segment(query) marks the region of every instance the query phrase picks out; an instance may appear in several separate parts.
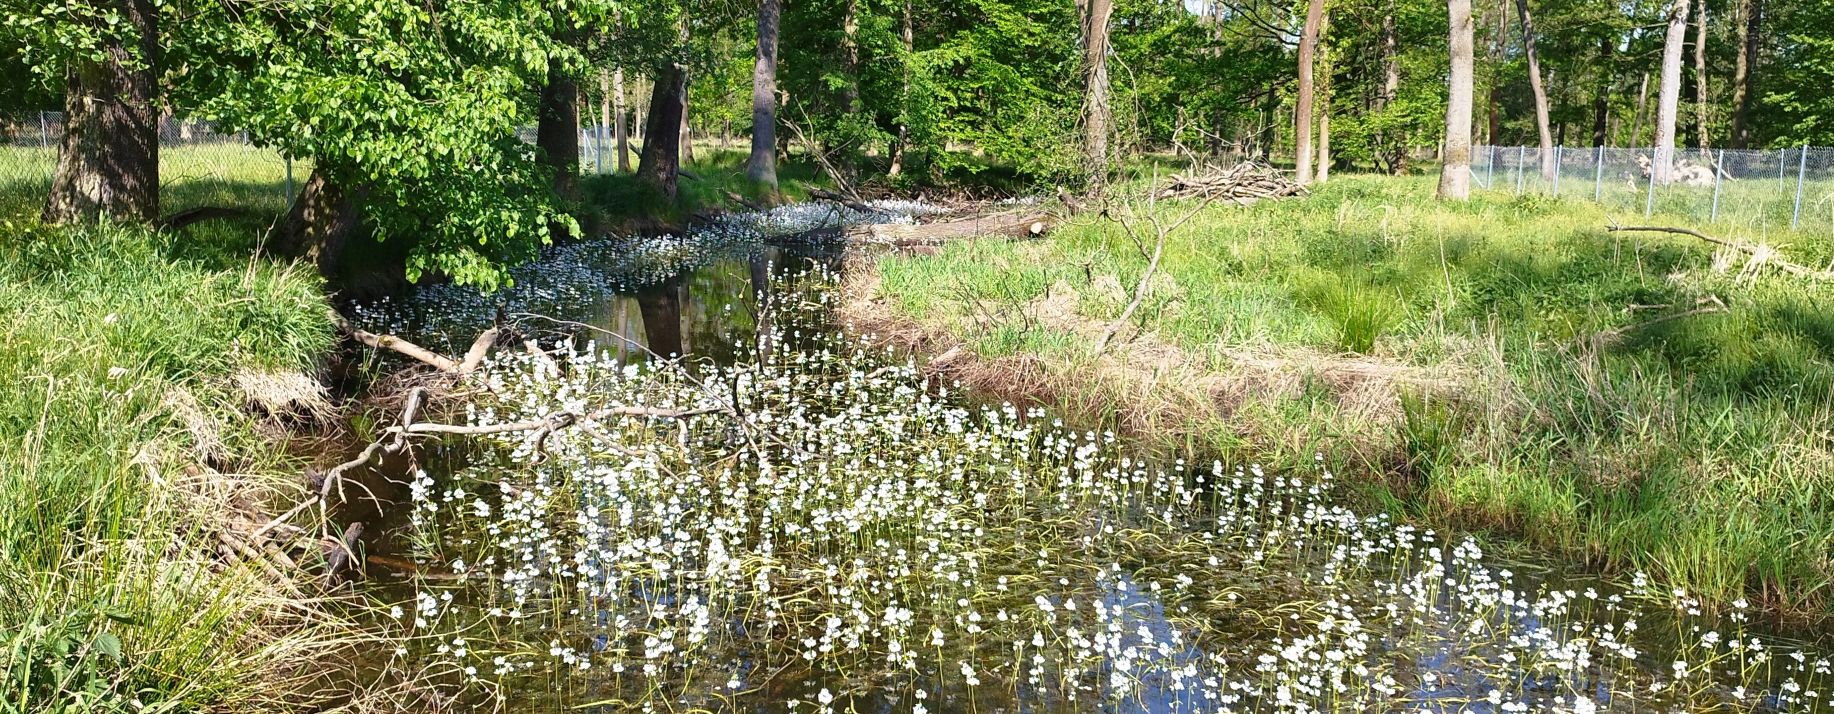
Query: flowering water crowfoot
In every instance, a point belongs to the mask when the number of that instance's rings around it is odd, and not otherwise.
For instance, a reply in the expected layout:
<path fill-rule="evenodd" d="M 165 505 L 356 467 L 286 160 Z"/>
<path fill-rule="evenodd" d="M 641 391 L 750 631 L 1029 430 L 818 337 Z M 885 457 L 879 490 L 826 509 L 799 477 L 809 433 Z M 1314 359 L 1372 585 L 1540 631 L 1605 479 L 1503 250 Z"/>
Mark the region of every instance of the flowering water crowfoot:
<path fill-rule="evenodd" d="M 1494 564 L 1476 543 L 1357 512 L 1339 503 L 1331 475 L 1177 463 L 1163 469 L 1134 457 L 1113 433 L 1073 430 L 1035 409 L 971 404 L 908 363 L 830 329 L 826 287 L 776 297 L 757 334 L 794 337 L 794 349 L 754 349 L 733 365 L 629 364 L 594 343 L 570 345 L 554 375 L 532 357 L 502 357 L 471 378 L 491 400 L 468 413 L 472 425 L 500 424 L 618 404 L 684 410 L 718 400 L 732 411 L 674 420 L 625 418 L 547 435 L 544 460 L 524 438 L 501 434 L 492 457 L 440 478 L 422 475 L 412 485 L 419 556 L 465 578 L 424 580 L 412 609 L 413 650 L 409 656 L 467 674 L 450 687 L 564 705 L 611 701 L 632 709 L 798 709 L 1240 712 L 1382 711 L 1412 708 L 1501 712 L 1817 710 L 1830 687 L 1826 658 L 1737 630 L 1721 633 L 1689 610 L 1685 594 L 1533 586 Z M 1639 627 L 1653 617 L 1677 627 Z"/>

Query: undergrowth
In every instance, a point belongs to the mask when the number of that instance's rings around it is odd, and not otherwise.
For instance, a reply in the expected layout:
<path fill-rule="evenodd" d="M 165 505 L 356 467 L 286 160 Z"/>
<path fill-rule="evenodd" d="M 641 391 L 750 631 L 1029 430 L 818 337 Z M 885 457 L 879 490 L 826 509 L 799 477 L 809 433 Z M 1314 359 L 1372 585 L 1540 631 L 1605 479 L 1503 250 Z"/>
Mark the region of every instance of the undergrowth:
<path fill-rule="evenodd" d="M 1261 380 L 1233 400 L 1138 433 L 1164 447 L 1298 466 L 1322 451 L 1343 474 L 1360 474 L 1367 498 L 1431 523 L 1503 533 L 1613 569 L 1643 568 L 1723 604 L 1744 596 L 1794 616 L 1834 615 L 1834 513 L 1827 508 L 1834 482 L 1834 335 L 1833 288 L 1757 267 L 1689 237 L 1606 232 L 1614 215 L 1586 202 L 1482 193 L 1466 205 L 1434 203 L 1429 178 L 1336 177 L 1308 199 L 1207 207 L 1168 241 L 1160 279 L 1139 312 L 1147 337 L 1132 339 L 1171 345 L 1188 373 Z M 1103 383 L 1116 356 L 1093 357 L 1092 342 L 1026 312 L 1056 289 L 1095 294 L 1133 288 L 1146 264 L 1138 249 L 1114 222 L 1086 216 L 1063 226 L 1044 243 L 961 242 L 933 256 L 892 258 L 881 265 L 883 292 L 898 313 L 954 332 L 987 359 L 1025 354 L 1045 361 L 1070 406 L 1095 419 L 1155 407 L 1136 403 L 1179 385 L 1144 393 Z M 1829 265 L 1831 241 L 1821 234 L 1764 235 L 1723 223 L 1707 230 L 1772 245 L 1801 265 Z M 1119 312 L 1120 300 L 1077 300 L 1079 318 L 1104 325 Z M 1275 378 L 1256 371 L 1270 363 L 1290 366 Z M 1158 209 L 1177 216 L 1190 207 L 1171 201 Z"/>
<path fill-rule="evenodd" d="M 243 711 L 300 706 L 315 673 L 306 663 L 323 656 L 351 632 L 335 617 L 289 596 L 253 565 L 232 565 L 217 556 L 218 533 L 227 518 L 259 513 L 271 503 L 298 497 L 302 484 L 257 434 L 232 377 L 239 372 L 310 371 L 332 342 L 330 319 L 317 279 L 303 269 L 228 258 L 236 251 L 195 244 L 209 234 L 160 234 L 129 227 L 53 228 L 20 219 L 0 223 L 0 700 L 0 711 Z"/>

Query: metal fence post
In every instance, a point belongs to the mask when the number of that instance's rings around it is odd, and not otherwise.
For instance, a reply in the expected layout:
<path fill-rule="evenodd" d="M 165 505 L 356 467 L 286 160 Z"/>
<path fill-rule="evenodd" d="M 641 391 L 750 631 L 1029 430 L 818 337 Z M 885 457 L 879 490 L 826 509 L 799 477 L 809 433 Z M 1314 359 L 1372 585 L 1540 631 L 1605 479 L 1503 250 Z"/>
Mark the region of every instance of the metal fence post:
<path fill-rule="evenodd" d="M 1523 165 L 1525 162 L 1526 146 L 1518 146 L 1518 160 L 1516 164 L 1516 177 L 1515 194 L 1519 196 L 1521 194 L 1523 186 Z"/>
<path fill-rule="evenodd" d="M 46 112 L 40 110 L 39 117 L 41 128 L 41 149 L 48 149 L 48 124 L 46 118 Z"/>
<path fill-rule="evenodd" d="M 1563 146 L 1554 146 L 1554 156 L 1555 170 L 1552 189 L 1554 197 L 1558 198 L 1560 194 L 1560 181 L 1562 165 L 1562 154 Z"/>
<path fill-rule="evenodd" d="M 1489 146 L 1487 149 L 1487 166 L 1486 173 L 1485 188 L 1489 190 L 1494 188 L 1494 166 L 1497 146 Z"/>
<path fill-rule="evenodd" d="M 1597 161 L 1595 169 L 1595 189 L 1594 202 L 1602 202 L 1602 179 L 1603 161 L 1605 153 L 1605 147 L 1601 144 L 1597 149 Z"/>
<path fill-rule="evenodd" d="M 1722 182 L 1723 164 L 1725 151 L 1722 149 L 1719 153 L 1718 158 L 1714 167 L 1714 187 L 1710 220 L 1717 221 L 1721 186 Z"/>
<path fill-rule="evenodd" d="M 1801 148 L 1799 164 L 1798 180 L 1795 195 L 1791 226 L 1792 230 L 1798 228 L 1806 166 L 1806 157 L 1808 148 L 1805 143 Z"/>

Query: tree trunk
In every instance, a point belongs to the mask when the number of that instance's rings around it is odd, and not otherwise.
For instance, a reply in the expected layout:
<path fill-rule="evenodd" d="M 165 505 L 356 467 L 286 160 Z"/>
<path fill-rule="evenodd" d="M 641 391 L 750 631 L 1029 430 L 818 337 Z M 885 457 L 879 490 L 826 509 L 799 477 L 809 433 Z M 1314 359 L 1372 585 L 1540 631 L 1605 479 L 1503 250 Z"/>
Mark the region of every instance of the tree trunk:
<path fill-rule="evenodd" d="M 661 199 L 672 203 L 677 199 L 678 175 L 681 160 L 680 147 L 680 130 L 686 90 L 686 69 L 680 64 L 671 62 L 660 66 L 654 81 L 637 174 L 640 181 L 652 187 Z"/>
<path fill-rule="evenodd" d="M 1535 32 L 1527 0 L 1516 0 L 1522 26 L 1523 44 L 1528 66 L 1530 85 L 1534 100 L 1536 121 L 1539 142 L 1541 171 L 1544 181 L 1553 183 L 1556 167 L 1554 161 L 1553 138 L 1550 126 L 1548 98 L 1542 78 L 1536 45 Z"/>
<path fill-rule="evenodd" d="M 908 117 L 903 114 L 909 111 L 910 86 L 913 78 L 910 69 L 914 48 L 912 22 L 912 0 L 905 0 L 901 20 L 901 39 L 904 55 L 902 59 L 903 65 L 903 80 L 901 88 L 900 110 L 901 116 L 897 129 L 896 138 L 892 148 L 887 176 L 897 177 L 902 173 L 908 135 Z"/>
<path fill-rule="evenodd" d="M 1696 97 L 1695 115 L 1697 147 L 1705 157 L 1710 150 L 1708 112 L 1708 79 L 1706 59 L 1707 29 L 1707 13 L 1706 0 L 1700 0 L 1696 4 L 1696 30 L 1694 52 L 1694 68 Z"/>
<path fill-rule="evenodd" d="M 750 154 L 747 164 L 747 177 L 753 184 L 774 194 L 779 189 L 776 173 L 776 72 L 781 5 L 779 0 L 760 0 L 753 79 L 752 120 Z"/>
<path fill-rule="evenodd" d="M 1322 104 L 1319 110 L 1319 119 L 1316 182 L 1321 183 L 1328 181 L 1331 162 L 1330 137 L 1330 110 L 1328 104 Z"/>
<path fill-rule="evenodd" d="M 1649 73 L 1645 70 L 1642 74 L 1639 86 L 1638 98 L 1633 123 L 1631 135 L 1625 145 L 1633 148 L 1642 146 L 1641 139 L 1641 131 L 1646 115 Z"/>
<path fill-rule="evenodd" d="M 680 125 L 679 130 L 680 160 L 684 164 L 696 162 L 694 152 L 694 136 L 690 120 L 690 93 L 687 87 L 690 81 L 688 71 L 684 69 L 682 83 L 684 88 L 680 94 Z"/>
<path fill-rule="evenodd" d="M 613 86 L 612 90 L 614 119 L 613 128 L 618 160 L 617 168 L 620 173 L 628 173 L 630 169 L 629 157 L 630 153 L 628 140 L 629 130 L 623 69 L 615 68 L 613 72 Z"/>
<path fill-rule="evenodd" d="M 1392 0 L 1382 19 L 1382 57 L 1384 81 L 1377 109 L 1384 109 L 1390 105 L 1398 95 L 1400 80 L 1400 73 L 1398 59 L 1398 36 L 1394 4 Z"/>
<path fill-rule="evenodd" d="M 1314 157 L 1312 129 L 1314 98 L 1313 76 L 1315 55 L 1322 23 L 1324 0 L 1309 0 L 1307 12 L 1298 47 L 1298 82 L 1295 118 L 1296 164 L 1296 181 L 1302 185 L 1311 183 Z"/>
<path fill-rule="evenodd" d="M 613 122 L 612 111 L 611 80 L 609 72 L 601 70 L 599 74 L 600 95 L 599 112 L 599 128 L 594 134 L 598 146 L 596 171 L 602 172 L 607 158 L 604 154 L 604 141 L 607 137 L 604 132 L 610 132 Z"/>
<path fill-rule="evenodd" d="M 547 81 L 541 90 L 536 143 L 543 161 L 553 173 L 553 185 L 556 192 L 564 196 L 573 194 L 579 168 L 580 139 L 579 134 L 579 89 L 577 80 L 566 74 L 558 65 L 549 68 Z"/>
<path fill-rule="evenodd" d="M 1673 166 L 1683 47 L 1687 28 L 1689 4 L 1688 0 L 1676 0 L 1670 15 L 1665 39 L 1650 180 L 1657 185 L 1669 184 Z"/>
<path fill-rule="evenodd" d="M 309 261 L 326 280 L 333 280 L 339 276 L 346 247 L 360 225 L 360 203 L 365 190 L 347 191 L 316 168 L 304 184 L 300 193 L 277 230 L 269 247 L 277 254 Z"/>
<path fill-rule="evenodd" d="M 1438 189 L 1438 198 L 1442 200 L 1463 201 L 1469 198 L 1470 182 L 1471 127 L 1474 74 L 1473 58 L 1474 32 L 1470 0 L 1448 0 L 1450 69 L 1448 84 L 1449 93 L 1441 174 Z"/>
<path fill-rule="evenodd" d="M 847 82 L 843 89 L 843 103 L 850 115 L 857 116 L 861 109 L 860 80 L 860 54 L 858 36 L 858 8 L 859 0 L 846 0 L 844 5 L 843 28 L 843 55 Z"/>
<path fill-rule="evenodd" d="M 66 73 L 65 102 L 65 130 L 42 218 L 50 224 L 107 219 L 150 222 L 158 218 L 159 155 L 156 69 L 159 59 L 157 10 L 151 0 L 119 0 L 113 5 L 138 34 L 132 47 L 110 43 L 100 49 L 105 59 L 73 58 Z"/>
<path fill-rule="evenodd" d="M 1604 147 L 1608 140 L 1609 96 L 1613 82 L 1613 74 L 1611 68 L 1611 60 L 1613 53 L 1613 47 L 1610 36 L 1604 34 L 1600 37 L 1598 69 L 1600 76 L 1594 100 L 1594 114 L 1592 147 Z"/>
<path fill-rule="evenodd" d="M 1500 107 L 1501 85 L 1493 76 L 1490 81 L 1487 96 L 1487 123 L 1485 137 L 1487 143 L 1494 146 L 1499 140 L 1501 108 Z M 1499 0 L 1497 11 L 1497 30 L 1491 41 L 1490 58 L 1499 64 L 1505 60 L 1504 53 L 1511 14 L 1509 10 L 1509 0 Z"/>
<path fill-rule="evenodd" d="M 1319 53 L 1319 79 L 1315 86 L 1316 109 L 1318 121 L 1317 167 L 1315 174 L 1315 182 L 1322 183 L 1328 181 L 1331 158 L 1330 151 L 1330 111 L 1332 99 L 1332 54 L 1326 40 L 1330 23 L 1327 17 L 1321 19 L 1319 30 L 1319 43 L 1323 49 Z"/>
<path fill-rule="evenodd" d="M 1085 156 L 1093 189 L 1099 191 L 1107 179 L 1111 113 L 1107 59 L 1109 47 L 1109 25 L 1113 7 L 1112 0 L 1084 0 L 1085 9 L 1084 17 L 1085 123 Z"/>
<path fill-rule="evenodd" d="M 1738 39 L 1740 50 L 1736 61 L 1733 85 L 1734 90 L 1731 147 L 1735 149 L 1746 149 L 1751 143 L 1749 120 L 1749 113 L 1753 95 L 1753 83 L 1758 57 L 1758 43 L 1760 36 L 1761 12 L 1759 0 L 1739 0 Z"/>

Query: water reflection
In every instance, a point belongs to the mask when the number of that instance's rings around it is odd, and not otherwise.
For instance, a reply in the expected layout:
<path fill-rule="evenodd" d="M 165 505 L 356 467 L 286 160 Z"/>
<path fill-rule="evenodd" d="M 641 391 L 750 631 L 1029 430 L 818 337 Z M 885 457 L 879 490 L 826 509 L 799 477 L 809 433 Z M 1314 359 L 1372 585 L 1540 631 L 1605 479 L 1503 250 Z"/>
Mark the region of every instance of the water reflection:
<path fill-rule="evenodd" d="M 582 321 L 605 334 L 579 336 L 583 338 L 595 337 L 624 362 L 643 361 L 653 355 L 665 358 L 686 357 L 725 365 L 744 358 L 768 356 L 780 343 L 767 316 L 776 306 L 773 296 L 782 294 L 823 271 L 832 274 L 840 269 L 843 256 L 837 251 L 798 247 L 762 246 L 748 254 L 729 258 L 688 274 L 671 276 L 627 293 L 615 293 L 587 309 Z"/>

